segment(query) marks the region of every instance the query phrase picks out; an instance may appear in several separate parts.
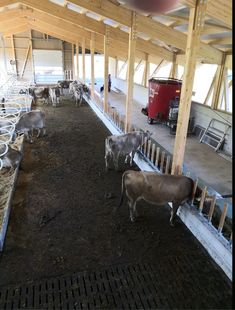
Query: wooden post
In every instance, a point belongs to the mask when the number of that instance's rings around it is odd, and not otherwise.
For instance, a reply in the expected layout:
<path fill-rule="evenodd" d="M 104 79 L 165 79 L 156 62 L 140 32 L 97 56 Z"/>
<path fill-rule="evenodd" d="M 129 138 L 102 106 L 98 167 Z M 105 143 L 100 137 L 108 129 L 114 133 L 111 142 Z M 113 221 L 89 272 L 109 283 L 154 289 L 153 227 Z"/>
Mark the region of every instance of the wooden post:
<path fill-rule="evenodd" d="M 104 112 L 107 112 L 108 100 L 108 83 L 109 65 L 109 53 L 110 35 L 110 30 L 109 26 L 106 26 L 105 30 L 104 43 Z"/>
<path fill-rule="evenodd" d="M 224 69 L 223 85 L 224 95 L 225 107 L 225 111 L 229 111 L 229 89 L 228 85 L 227 72 L 227 68 Z"/>
<path fill-rule="evenodd" d="M 72 42 L 71 46 L 71 50 L 72 62 L 72 71 L 71 69 L 72 73 L 72 79 L 75 79 L 75 75 L 74 72 L 75 74 L 74 69 L 74 45 Z"/>
<path fill-rule="evenodd" d="M 84 84 L 85 82 L 86 77 L 85 68 L 85 38 L 83 38 L 82 43 L 82 78 Z"/>
<path fill-rule="evenodd" d="M 200 201 L 199 208 L 199 212 L 202 213 L 203 208 L 205 199 L 206 197 L 207 191 L 207 187 L 206 185 L 203 189 Z"/>
<path fill-rule="evenodd" d="M 76 45 L 76 65 L 77 79 L 79 79 L 79 42 L 77 42 Z"/>
<path fill-rule="evenodd" d="M 149 77 L 149 79 L 153 77 L 159 70 L 163 64 L 165 60 L 163 59 L 162 59 L 159 64 L 158 64 L 153 72 Z"/>
<path fill-rule="evenodd" d="M 169 174 L 170 162 L 171 156 L 169 155 L 168 154 L 167 158 L 165 172 L 165 174 Z"/>
<path fill-rule="evenodd" d="M 223 228 L 227 212 L 228 206 L 227 202 L 226 204 L 225 202 L 224 206 L 220 219 L 219 225 L 218 228 L 218 232 L 221 233 Z"/>
<path fill-rule="evenodd" d="M 150 159 L 150 155 L 151 145 L 151 140 L 148 140 L 148 145 L 147 154 L 147 158 Z"/>
<path fill-rule="evenodd" d="M 91 60 L 91 95 L 94 99 L 94 86 L 95 82 L 94 69 L 94 51 L 95 35 L 92 31 L 91 36 L 90 46 Z"/>
<path fill-rule="evenodd" d="M 144 71 L 143 75 L 142 84 L 144 87 L 147 87 L 147 83 L 149 71 L 149 65 L 148 58 L 148 54 L 145 54 L 145 64 Z"/>
<path fill-rule="evenodd" d="M 223 53 L 221 65 L 219 66 L 216 72 L 215 78 L 214 89 L 212 100 L 212 103 L 211 108 L 213 109 L 217 109 L 220 101 L 221 95 L 221 90 L 223 81 L 225 66 L 226 59 L 226 55 L 227 54 Z"/>
<path fill-rule="evenodd" d="M 172 78 L 176 79 L 178 76 L 178 65 L 176 61 L 177 57 L 176 53 L 173 53 L 173 58 L 171 70 L 170 74 L 170 78 Z"/>
<path fill-rule="evenodd" d="M 194 180 L 194 185 L 193 189 L 192 198 L 191 204 L 193 204 L 196 192 L 198 184 L 198 180 L 197 178 L 195 182 Z"/>
<path fill-rule="evenodd" d="M 216 202 L 216 195 L 213 195 L 210 206 L 210 208 L 208 216 L 208 221 L 211 222 L 215 206 Z"/>
<path fill-rule="evenodd" d="M 13 60 L 15 61 L 15 74 L 18 75 L 17 65 L 16 54 L 15 46 L 14 41 L 14 35 L 11 35 L 11 39 L 12 53 Z"/>
<path fill-rule="evenodd" d="M 7 57 L 6 53 L 5 42 L 4 38 L 0 33 L 0 38 L 2 42 L 3 54 L 3 56 L 4 60 L 3 58 L 4 61 L 5 73 L 7 73 Z"/>
<path fill-rule="evenodd" d="M 159 158 L 160 152 L 160 147 L 157 147 L 156 157 L 155 162 L 155 166 L 158 167 Z"/>
<path fill-rule="evenodd" d="M 34 84 L 35 82 L 35 69 L 34 65 L 33 52 L 33 45 L 32 34 L 32 30 L 30 30 L 30 52 L 31 56 L 32 72 L 32 78 Z"/>
<path fill-rule="evenodd" d="M 129 38 L 128 59 L 128 65 L 127 82 L 127 86 L 126 105 L 125 132 L 128 132 L 130 128 L 131 122 L 132 111 L 133 101 L 133 95 L 134 77 L 135 57 L 136 44 L 137 34 L 137 17 L 136 12 L 132 12 L 132 24 L 130 29 Z"/>
<path fill-rule="evenodd" d="M 164 161 L 165 159 L 165 151 L 162 151 L 161 157 L 160 170 L 163 174 Z"/>
<path fill-rule="evenodd" d="M 29 53 L 31 46 L 31 44 L 30 41 L 27 49 L 25 58 L 21 72 L 20 76 L 22 79 L 26 65 L 28 59 Z"/>
<path fill-rule="evenodd" d="M 144 140 L 144 155 L 147 156 L 147 137 L 145 137 Z"/>
<path fill-rule="evenodd" d="M 154 158 L 156 146 L 154 142 L 152 146 L 151 158 L 151 162 L 154 162 Z"/>
<path fill-rule="evenodd" d="M 207 0 L 196 1 L 196 7 L 190 9 L 189 23 L 188 32 L 188 36 L 186 50 L 186 61 L 184 71 L 183 80 L 180 99 L 179 110 L 176 133 L 173 156 L 172 174 L 182 174 L 182 167 L 184 159 L 185 148 L 187 133 L 190 112 L 191 104 L 192 91 L 195 72 L 197 53 L 200 40 L 200 36 L 201 30 L 204 24 L 204 20 L 206 11 L 206 4 Z"/>
<path fill-rule="evenodd" d="M 203 103 L 204 104 L 206 105 L 214 88 L 216 77 L 216 72 L 215 75 L 213 79 L 209 89 L 206 97 Z"/>
<path fill-rule="evenodd" d="M 115 78 L 119 77 L 118 76 L 118 59 L 116 56 L 115 61 Z"/>
<path fill-rule="evenodd" d="M 117 75 L 118 78 L 124 68 L 128 61 L 129 60 L 125 60 L 121 67 L 118 71 L 117 73 L 118 77 Z"/>

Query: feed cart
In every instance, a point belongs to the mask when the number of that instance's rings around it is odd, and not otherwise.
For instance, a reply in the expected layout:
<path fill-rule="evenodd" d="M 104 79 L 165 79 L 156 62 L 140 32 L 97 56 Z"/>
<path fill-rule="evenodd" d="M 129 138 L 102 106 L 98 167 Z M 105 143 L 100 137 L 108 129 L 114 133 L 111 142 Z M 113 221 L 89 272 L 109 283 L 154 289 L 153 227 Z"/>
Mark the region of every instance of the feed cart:
<path fill-rule="evenodd" d="M 181 89 L 182 81 L 177 79 L 167 78 L 151 78 L 149 81 L 149 94 L 147 106 L 140 111 L 147 116 L 147 120 L 149 124 L 153 124 L 154 122 L 163 123 L 170 127 L 170 133 L 175 133 L 178 115 L 179 102 L 180 98 Z M 192 124 L 192 119 L 190 119 L 190 128 Z"/>

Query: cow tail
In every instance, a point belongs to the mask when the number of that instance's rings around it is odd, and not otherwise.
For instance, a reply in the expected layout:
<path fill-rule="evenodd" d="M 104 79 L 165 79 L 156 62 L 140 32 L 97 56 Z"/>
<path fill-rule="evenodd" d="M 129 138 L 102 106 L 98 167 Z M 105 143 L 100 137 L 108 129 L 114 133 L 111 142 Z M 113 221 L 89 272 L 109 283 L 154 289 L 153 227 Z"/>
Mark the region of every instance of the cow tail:
<path fill-rule="evenodd" d="M 127 171 L 123 173 L 122 178 L 122 182 L 121 197 L 120 202 L 118 206 L 118 208 L 120 208 L 122 204 L 124 199 L 125 185 L 125 178 L 128 173 L 128 171 Z"/>

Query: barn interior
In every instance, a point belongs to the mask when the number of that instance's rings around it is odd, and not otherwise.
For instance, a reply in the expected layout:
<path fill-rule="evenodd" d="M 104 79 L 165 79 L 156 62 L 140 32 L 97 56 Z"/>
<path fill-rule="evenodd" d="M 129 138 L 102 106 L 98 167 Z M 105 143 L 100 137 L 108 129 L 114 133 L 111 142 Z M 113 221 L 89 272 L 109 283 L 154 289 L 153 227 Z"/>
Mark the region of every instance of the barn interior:
<path fill-rule="evenodd" d="M 160 13 L 151 13 L 132 8 L 128 1 L 108 0 L 87 1 L 83 0 L 0 0 L 0 252 L 0 308 L 7 309 L 35 308 L 72 309 L 164 309 L 168 308 L 191 309 L 232 309 L 232 85 L 232 1 L 192 0 L 178 0 L 171 8 Z M 193 204 L 179 210 L 176 227 L 171 228 L 169 224 L 170 207 L 157 208 L 145 202 L 138 202 L 141 218 L 135 224 L 129 221 L 127 203 L 118 211 L 114 210 L 120 199 L 122 172 L 128 169 L 152 171 L 162 174 L 182 174 L 192 178 L 194 182 Z M 134 130 L 149 130 L 152 134 L 150 140 L 145 140 L 135 156 L 135 166 L 124 165 L 120 171 L 105 170 L 105 138 L 111 134 L 120 135 Z M 31 145 L 25 135 L 14 136 L 15 127 L 21 116 L 36 109 L 45 112 L 47 132 L 45 137 L 34 138 Z M 60 86 L 60 101 L 54 105 L 53 99 L 43 100 L 32 96 L 30 89 L 52 89 Z M 68 85 L 73 81 L 88 87 L 82 94 L 81 105 L 74 102 L 74 97 L 69 88 L 63 88 L 58 81 L 66 81 Z M 10 147 L 23 153 L 21 164 L 10 170 L 4 166 Z M 201 194 L 196 198 L 196 188 Z"/>

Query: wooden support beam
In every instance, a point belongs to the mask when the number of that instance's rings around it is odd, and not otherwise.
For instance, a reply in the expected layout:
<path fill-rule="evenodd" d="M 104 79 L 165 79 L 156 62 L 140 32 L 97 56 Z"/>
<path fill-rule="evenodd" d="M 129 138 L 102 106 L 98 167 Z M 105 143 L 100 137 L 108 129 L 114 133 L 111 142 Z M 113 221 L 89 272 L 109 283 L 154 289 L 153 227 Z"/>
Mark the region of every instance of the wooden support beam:
<path fill-rule="evenodd" d="M 179 31 L 169 28 L 171 27 L 166 26 L 161 23 L 154 20 L 150 17 L 147 17 L 142 15 L 138 15 L 138 32 L 144 33 L 149 36 L 153 39 L 158 39 L 181 50 L 185 50 L 187 40 L 187 36 Z M 79 0 L 71 0 L 71 2 L 77 5 L 102 16 L 106 18 L 109 18 L 120 24 L 130 27 L 131 23 L 131 15 L 132 11 L 126 8 L 119 5 L 115 4 L 108 0 L 102 0 L 98 6 L 95 1 Z M 199 55 L 204 58 L 211 59 L 209 60 L 216 63 L 220 63 L 222 54 L 219 50 L 212 47 L 204 43 L 200 43 Z M 222 0 L 218 0 L 219 2 L 224 1 Z"/>
<path fill-rule="evenodd" d="M 90 48 L 91 64 L 91 95 L 94 99 L 94 90 L 95 80 L 94 63 L 94 52 L 95 48 L 94 47 L 95 42 L 94 37 L 94 33 L 91 34 Z"/>
<path fill-rule="evenodd" d="M 216 2 L 212 0 L 208 0 L 207 10 L 206 11 L 207 15 L 211 17 L 220 21 L 225 24 L 231 28 L 232 26 L 232 1 L 230 0 L 217 0 Z M 195 7 L 196 3 L 196 0 L 180 0 L 181 4 L 183 4 L 191 7 Z"/>
<path fill-rule="evenodd" d="M 144 71 L 143 73 L 142 84 L 144 87 L 148 87 L 147 86 L 149 71 L 149 65 L 148 58 L 148 54 L 146 54 L 145 61 Z"/>
<path fill-rule="evenodd" d="M 8 6 L 14 4 L 18 2 L 18 0 L 1 0 L 0 3 L 0 7 L 3 7 Z"/>
<path fill-rule="evenodd" d="M 84 84 L 85 82 L 86 77 L 85 64 L 85 38 L 83 38 L 82 43 L 82 78 Z"/>
<path fill-rule="evenodd" d="M 149 77 L 149 79 L 153 77 L 154 77 L 154 76 L 159 70 L 163 64 L 165 60 L 163 58 L 158 65 L 157 65 L 155 70 L 153 72 Z"/>
<path fill-rule="evenodd" d="M 119 76 L 126 65 L 128 61 L 128 59 L 126 59 L 122 65 L 118 72 L 118 78 Z"/>
<path fill-rule="evenodd" d="M 54 16 L 90 30 L 104 35 L 105 26 L 103 22 L 97 21 L 82 14 L 77 13 L 64 7 L 55 4 L 46 0 L 35 1 L 33 0 L 20 0 L 21 3 L 50 15 Z M 139 20 L 138 25 L 138 31 L 147 34 L 153 39 L 158 39 L 166 43 L 166 44 L 174 46 L 181 50 L 185 50 L 187 36 L 179 31 L 170 28 L 148 17 L 138 15 Z M 107 18 L 114 20 L 123 25 L 130 26 L 130 17 L 132 11 L 114 4 L 107 0 L 102 0 L 102 5 L 97 5 L 94 1 L 80 0 L 73 0 L 69 2 L 72 2 L 88 10 Z M 199 52 L 199 57 L 213 63 L 220 63 L 222 55 L 221 51 L 201 42 Z"/>
<path fill-rule="evenodd" d="M 208 0 L 207 11 L 207 15 L 208 15 L 213 18 L 214 18 L 219 21 L 220 21 L 232 29 L 232 1 L 230 0 L 215 0 L 217 1 Z"/>
<path fill-rule="evenodd" d="M 213 109 L 217 109 L 220 101 L 221 96 L 221 92 L 223 80 L 225 67 L 226 58 L 226 54 L 224 53 L 223 53 L 222 62 L 222 64 L 217 68 L 215 80 L 214 89 L 213 95 L 211 108 Z"/>
<path fill-rule="evenodd" d="M 76 76 L 78 80 L 79 78 L 79 42 L 77 42 L 76 45 Z"/>
<path fill-rule="evenodd" d="M 63 41 L 65 41 L 69 43 L 75 43 L 77 40 L 75 38 L 68 36 L 63 33 L 63 31 L 59 32 L 57 32 L 50 30 L 47 26 L 47 29 L 45 26 L 39 25 L 35 23 L 29 23 L 31 29 L 35 30 L 42 33 L 47 33 L 47 34 L 59 39 Z"/>
<path fill-rule="evenodd" d="M 75 67 L 74 56 L 75 48 L 74 50 L 74 45 L 72 42 L 71 46 L 71 50 L 72 64 L 72 71 L 71 69 L 72 73 L 72 79 L 75 79 Z"/>
<path fill-rule="evenodd" d="M 189 118 L 191 106 L 191 101 L 193 86 L 196 64 L 196 57 L 199 45 L 201 29 L 203 28 L 205 16 L 206 8 L 206 0 L 201 0 L 203 1 L 198 1 L 196 7 L 190 9 L 188 37 L 186 51 L 186 60 L 180 99 L 178 119 L 177 123 L 176 136 L 174 146 L 173 158 L 172 169 L 171 174 L 181 174 L 184 158 L 185 149 Z"/>
<path fill-rule="evenodd" d="M 1 23 L 5 22 L 6 20 L 6 22 L 13 21 L 13 23 L 15 19 L 21 17 L 22 17 L 26 14 L 21 10 L 23 9 L 15 8 L 17 9 L 12 9 L 0 12 L 0 19 Z"/>
<path fill-rule="evenodd" d="M 104 112 L 106 112 L 107 114 L 108 108 L 108 83 L 109 65 L 109 54 L 110 36 L 110 27 L 108 26 L 106 26 L 106 32 L 104 38 Z"/>
<path fill-rule="evenodd" d="M 27 49 L 25 58 L 21 72 L 20 76 L 22 79 L 26 65 L 28 59 L 31 46 L 31 45 L 30 41 Z"/>
<path fill-rule="evenodd" d="M 115 78 L 119 77 L 118 76 L 118 59 L 119 58 L 115 57 Z"/>
<path fill-rule="evenodd" d="M 28 25 L 29 24 L 24 21 L 17 19 L 16 19 L 14 23 L 10 22 L 7 26 L 5 22 L 5 25 L 3 26 L 0 22 L 0 27 L 1 33 L 5 36 L 11 36 L 9 35 L 20 33 L 25 31 L 29 29 Z"/>
<path fill-rule="evenodd" d="M 32 71 L 32 82 L 35 83 L 35 69 L 33 55 L 33 44 L 32 35 L 32 31 L 31 28 L 29 31 L 30 35 L 30 53 L 31 57 Z"/>
<path fill-rule="evenodd" d="M 15 74 L 18 75 L 17 65 L 16 54 L 14 39 L 14 35 L 13 34 L 9 37 L 11 38 L 11 42 L 12 54 L 13 60 L 15 63 Z"/>
<path fill-rule="evenodd" d="M 128 60 L 127 81 L 127 86 L 126 105 L 125 126 L 125 132 L 127 132 L 130 130 L 131 126 L 132 109 L 133 103 L 133 97 L 134 77 L 135 56 L 136 45 L 137 33 L 137 16 L 135 12 L 133 12 L 132 15 L 132 22 L 131 27 L 129 31 L 129 39 Z"/>
<path fill-rule="evenodd" d="M 229 109 L 229 88 L 227 76 L 227 69 L 226 67 L 224 71 L 223 82 L 223 89 L 224 93 L 225 107 L 225 111 L 227 111 L 228 113 Z"/>
<path fill-rule="evenodd" d="M 206 97 L 203 104 L 205 104 L 206 105 L 209 99 L 214 88 L 216 77 L 216 72 L 215 74 L 211 84 Z"/>
<path fill-rule="evenodd" d="M 137 64 L 134 70 L 134 74 L 137 72 L 142 63 L 142 58 Z"/>
<path fill-rule="evenodd" d="M 171 66 L 170 78 L 172 78 L 177 79 L 178 77 L 178 65 L 176 61 L 177 60 L 177 56 L 175 52 L 173 55 L 172 68 Z"/>

